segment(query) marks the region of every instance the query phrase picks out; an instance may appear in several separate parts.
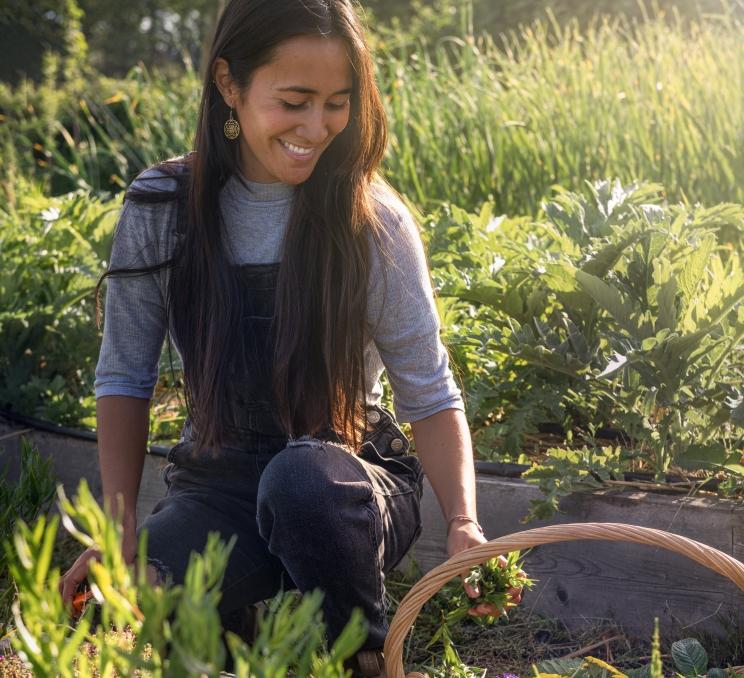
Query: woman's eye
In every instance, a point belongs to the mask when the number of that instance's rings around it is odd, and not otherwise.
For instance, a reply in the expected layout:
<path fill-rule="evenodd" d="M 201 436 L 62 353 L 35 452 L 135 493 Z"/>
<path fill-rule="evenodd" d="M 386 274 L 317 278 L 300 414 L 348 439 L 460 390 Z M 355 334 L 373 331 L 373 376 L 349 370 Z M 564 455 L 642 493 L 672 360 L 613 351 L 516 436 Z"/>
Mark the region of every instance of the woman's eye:
<path fill-rule="evenodd" d="M 285 109 L 293 111 L 301 110 L 307 106 L 307 102 L 299 103 L 299 104 L 286 101 L 282 100 L 282 105 Z M 342 110 L 349 104 L 348 100 L 342 103 L 337 103 L 329 102 L 326 104 L 329 109 L 334 110 Z"/>

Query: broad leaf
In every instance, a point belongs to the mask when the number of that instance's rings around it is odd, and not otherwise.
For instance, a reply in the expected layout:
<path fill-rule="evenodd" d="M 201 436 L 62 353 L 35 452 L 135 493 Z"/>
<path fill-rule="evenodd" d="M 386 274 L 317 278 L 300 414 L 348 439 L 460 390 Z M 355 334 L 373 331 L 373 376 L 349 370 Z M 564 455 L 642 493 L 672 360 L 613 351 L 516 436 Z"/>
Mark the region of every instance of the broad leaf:
<path fill-rule="evenodd" d="M 688 638 L 673 642 L 671 650 L 672 658 L 677 669 L 686 677 L 702 676 L 706 672 L 708 663 L 708 657 L 702 645 L 696 639 Z"/>

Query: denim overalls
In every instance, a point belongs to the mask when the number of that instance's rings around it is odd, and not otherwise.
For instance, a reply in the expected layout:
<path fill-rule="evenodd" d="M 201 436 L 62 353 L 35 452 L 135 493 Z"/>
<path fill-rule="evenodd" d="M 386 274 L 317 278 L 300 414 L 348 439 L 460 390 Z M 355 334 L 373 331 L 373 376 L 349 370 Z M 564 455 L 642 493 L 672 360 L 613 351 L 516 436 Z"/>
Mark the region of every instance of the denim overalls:
<path fill-rule="evenodd" d="M 225 542 L 235 533 L 238 539 L 228 562 L 219 609 L 223 619 L 235 611 L 274 595 L 280 589 L 298 588 L 302 593 L 318 587 L 325 592 L 323 609 L 330 647 L 346 624 L 353 608 L 360 607 L 370 625 L 364 649 L 382 648 L 387 630 L 384 576 L 401 560 L 421 532 L 420 507 L 423 473 L 418 459 L 408 453 L 409 445 L 390 412 L 378 406 L 368 408 L 369 429 L 357 456 L 334 443 L 332 435 L 288 440 L 274 419 L 269 398 L 271 361 L 270 336 L 278 265 L 238 265 L 242 294 L 242 354 L 234 357 L 231 383 L 235 422 L 227 447 L 194 456 L 191 425 L 186 424 L 181 441 L 170 450 L 164 474 L 168 492 L 140 528 L 148 530 L 148 558 L 162 576 L 182 584 L 191 551 L 203 551 L 209 531 L 218 531 Z"/>

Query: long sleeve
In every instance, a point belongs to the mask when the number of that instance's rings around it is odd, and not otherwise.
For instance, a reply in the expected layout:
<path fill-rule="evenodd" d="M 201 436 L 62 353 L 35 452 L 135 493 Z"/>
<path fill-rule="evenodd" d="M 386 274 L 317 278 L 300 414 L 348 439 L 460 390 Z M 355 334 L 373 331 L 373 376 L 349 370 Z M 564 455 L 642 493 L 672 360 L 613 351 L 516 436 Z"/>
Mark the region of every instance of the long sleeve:
<path fill-rule="evenodd" d="M 381 244 L 373 243 L 367 323 L 374 344 L 385 367 L 392 390 L 396 417 L 401 421 L 417 421 L 447 408 L 464 409 L 462 398 L 449 366 L 448 355 L 440 337 L 440 326 L 422 242 L 415 221 L 407 208 L 387 191 L 380 193 L 380 214 L 384 227 Z"/>
<path fill-rule="evenodd" d="M 167 317 L 164 296 L 164 272 L 151 274 L 111 276 L 107 280 L 103 338 L 94 383 L 96 397 L 116 395 L 150 398 L 157 380 L 159 359 L 167 327 Z M 163 235 L 172 205 L 164 203 L 142 205 L 126 200 L 115 231 L 110 263 L 110 269 L 148 267 L 160 263 L 165 255 Z"/>

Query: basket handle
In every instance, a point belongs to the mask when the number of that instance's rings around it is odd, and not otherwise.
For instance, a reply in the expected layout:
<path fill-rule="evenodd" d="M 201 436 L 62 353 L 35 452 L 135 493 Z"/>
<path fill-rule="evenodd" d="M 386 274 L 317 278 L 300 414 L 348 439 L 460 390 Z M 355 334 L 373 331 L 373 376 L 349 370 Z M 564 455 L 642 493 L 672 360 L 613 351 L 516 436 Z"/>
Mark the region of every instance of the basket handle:
<path fill-rule="evenodd" d="M 688 538 L 660 530 L 619 523 L 573 523 L 541 527 L 515 533 L 478 545 L 455 555 L 430 571 L 415 584 L 401 602 L 391 623 L 384 647 L 386 674 L 389 678 L 406 678 L 402 658 L 404 640 L 423 605 L 454 577 L 494 557 L 544 544 L 578 540 L 599 540 L 629 542 L 658 546 L 685 556 L 729 579 L 744 591 L 744 564 L 716 549 Z M 409 673 L 408 678 L 421 678 L 421 673 Z"/>

